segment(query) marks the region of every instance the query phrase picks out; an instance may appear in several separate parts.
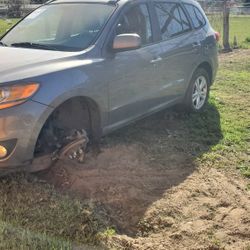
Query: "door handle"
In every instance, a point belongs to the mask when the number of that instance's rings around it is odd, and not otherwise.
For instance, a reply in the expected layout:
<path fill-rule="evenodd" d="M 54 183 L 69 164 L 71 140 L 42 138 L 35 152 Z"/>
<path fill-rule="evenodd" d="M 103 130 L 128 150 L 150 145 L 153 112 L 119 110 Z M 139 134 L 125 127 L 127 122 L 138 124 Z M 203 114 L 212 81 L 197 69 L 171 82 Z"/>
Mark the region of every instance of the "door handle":
<path fill-rule="evenodd" d="M 197 43 L 194 43 L 192 44 L 192 48 L 196 49 L 197 48 L 201 47 L 201 43 L 195 42 Z"/>
<path fill-rule="evenodd" d="M 150 63 L 154 64 L 159 62 L 163 60 L 162 59 L 161 57 L 157 57 L 157 58 L 151 60 Z"/>

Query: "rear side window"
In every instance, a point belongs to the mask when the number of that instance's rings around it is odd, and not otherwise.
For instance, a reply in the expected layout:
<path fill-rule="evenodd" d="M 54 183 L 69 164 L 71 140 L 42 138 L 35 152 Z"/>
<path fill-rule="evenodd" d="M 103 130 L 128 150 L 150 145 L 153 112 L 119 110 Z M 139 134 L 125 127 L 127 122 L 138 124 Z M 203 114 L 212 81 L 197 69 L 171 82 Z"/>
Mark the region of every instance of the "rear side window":
<path fill-rule="evenodd" d="M 201 28 L 202 27 L 206 24 L 206 21 L 203 15 L 200 10 L 196 7 L 190 4 L 184 4 L 191 18 L 194 25 L 194 28 L 197 29 Z"/>
<path fill-rule="evenodd" d="M 189 21 L 181 6 L 179 4 L 173 3 L 169 3 L 155 2 L 155 7 L 157 15 L 159 21 L 160 29 L 162 34 L 162 38 L 165 39 L 175 36 L 188 31 L 191 30 L 191 26 Z"/>

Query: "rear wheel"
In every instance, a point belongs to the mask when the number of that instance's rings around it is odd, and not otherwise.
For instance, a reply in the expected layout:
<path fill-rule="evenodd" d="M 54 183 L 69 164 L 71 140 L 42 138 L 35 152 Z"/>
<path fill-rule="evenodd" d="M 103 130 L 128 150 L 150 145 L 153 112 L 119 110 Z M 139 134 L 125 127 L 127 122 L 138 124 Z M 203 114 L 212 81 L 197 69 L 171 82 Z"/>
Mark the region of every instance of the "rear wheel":
<path fill-rule="evenodd" d="M 190 83 L 185 97 L 184 104 L 186 110 L 190 112 L 202 112 L 207 103 L 209 96 L 209 90 L 210 85 L 209 76 L 206 70 L 202 68 L 198 68 L 194 73 Z"/>

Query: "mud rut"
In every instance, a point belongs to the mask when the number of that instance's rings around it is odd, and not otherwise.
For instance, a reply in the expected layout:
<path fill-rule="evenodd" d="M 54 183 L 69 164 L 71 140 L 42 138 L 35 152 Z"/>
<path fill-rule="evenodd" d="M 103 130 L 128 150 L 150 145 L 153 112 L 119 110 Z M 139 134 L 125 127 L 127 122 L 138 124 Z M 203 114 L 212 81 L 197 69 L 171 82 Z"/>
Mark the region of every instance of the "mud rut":
<path fill-rule="evenodd" d="M 246 244 L 250 238 L 250 201 L 244 190 L 244 185 L 231 181 L 219 171 L 208 168 L 201 170 L 196 168 L 195 158 L 208 151 L 213 144 L 200 143 L 190 140 L 190 132 L 184 121 L 186 117 L 171 111 L 164 112 L 136 123 L 105 138 L 102 143 L 102 152 L 98 155 L 87 154 L 86 162 L 82 165 L 73 165 L 67 162 L 60 162 L 42 177 L 59 189 L 103 205 L 109 213 L 111 221 L 120 235 L 127 234 L 116 239 L 118 246 L 123 245 L 124 238 L 130 249 L 155 249 L 156 244 L 158 249 L 194 249 L 201 246 L 208 233 L 215 230 L 223 240 L 231 241 L 232 245 L 238 244 Z M 219 114 L 212 106 L 211 110 L 215 118 L 212 125 L 217 137 L 213 143 L 221 139 Z"/>
<path fill-rule="evenodd" d="M 186 127 L 182 123 L 183 119 L 182 115 L 171 111 L 165 112 L 158 114 L 131 125 L 123 130 L 118 131 L 114 134 L 105 138 L 101 146 L 101 154 L 92 156 L 91 151 L 87 156 L 86 162 L 82 165 L 59 161 L 44 177 L 50 182 L 60 189 L 69 191 L 74 194 L 78 195 L 84 199 L 89 199 L 95 202 L 101 202 L 110 213 L 112 219 L 120 232 L 133 236 L 136 234 L 138 223 L 142 218 L 147 209 L 155 202 L 160 199 L 167 190 L 182 183 L 194 172 L 196 167 L 194 161 L 196 155 L 201 154 L 209 148 L 190 141 L 187 135 Z M 198 153 L 192 151 L 198 147 Z"/>
<path fill-rule="evenodd" d="M 178 183 L 181 183 L 194 170 L 192 164 L 188 165 L 186 160 L 181 157 L 178 160 L 172 159 L 166 170 L 158 166 L 151 167 L 145 164 L 144 160 L 139 160 L 142 156 L 138 153 L 138 149 L 135 145 L 129 146 L 125 146 L 121 145 L 110 148 L 104 149 L 102 153 L 95 159 L 89 159 L 85 166 L 71 166 L 60 163 L 51 170 L 48 177 L 56 186 L 64 189 L 68 189 L 75 194 L 79 195 L 84 199 L 89 199 L 95 202 L 100 202 L 105 205 L 106 209 L 110 212 L 110 215 L 120 232 L 132 235 L 136 234 L 136 226 L 148 207 L 160 198 L 165 191 Z"/>

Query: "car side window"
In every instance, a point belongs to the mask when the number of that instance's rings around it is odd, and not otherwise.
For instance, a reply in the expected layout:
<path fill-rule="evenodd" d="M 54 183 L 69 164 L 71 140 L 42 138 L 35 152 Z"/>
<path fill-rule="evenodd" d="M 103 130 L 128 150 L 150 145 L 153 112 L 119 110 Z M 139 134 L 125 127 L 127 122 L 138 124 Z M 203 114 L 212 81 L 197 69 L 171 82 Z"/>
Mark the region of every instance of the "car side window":
<path fill-rule="evenodd" d="M 202 27 L 206 24 L 206 21 L 203 15 L 200 10 L 196 7 L 190 4 L 184 4 L 184 5 L 190 16 L 194 25 L 195 29 L 198 29 Z"/>
<path fill-rule="evenodd" d="M 122 15 L 116 28 L 116 35 L 128 33 L 134 33 L 139 34 L 142 40 L 142 45 L 146 45 L 150 43 L 152 43 L 152 31 L 149 13 L 148 9 L 146 4 L 140 4 L 132 7 L 124 14 Z"/>
<path fill-rule="evenodd" d="M 169 3 L 155 2 L 155 7 L 160 26 L 160 29 L 162 34 L 162 38 L 165 39 L 175 36 L 188 31 L 191 30 L 191 26 L 189 21 L 185 13 L 180 5 L 175 3 Z"/>

